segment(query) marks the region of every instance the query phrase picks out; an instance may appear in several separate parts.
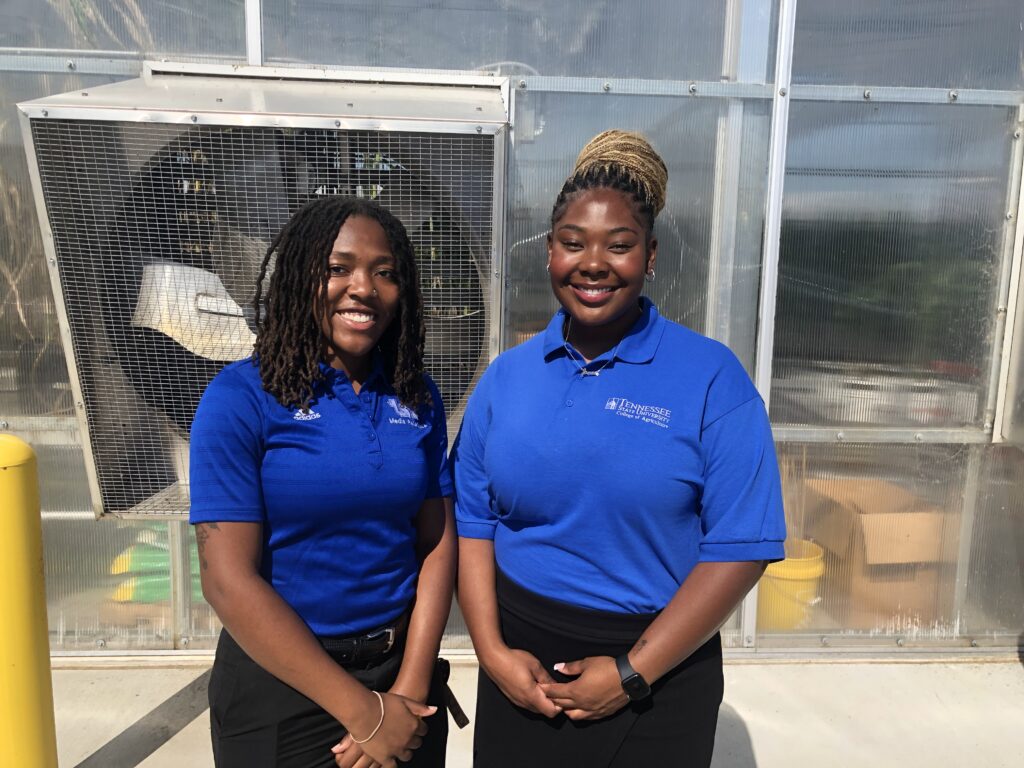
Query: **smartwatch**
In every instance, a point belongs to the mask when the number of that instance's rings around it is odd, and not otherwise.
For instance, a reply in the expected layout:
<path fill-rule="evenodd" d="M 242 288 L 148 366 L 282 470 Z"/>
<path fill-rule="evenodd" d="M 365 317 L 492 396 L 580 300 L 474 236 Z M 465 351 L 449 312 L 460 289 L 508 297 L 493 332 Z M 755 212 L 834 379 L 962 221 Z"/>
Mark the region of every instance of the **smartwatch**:
<path fill-rule="evenodd" d="M 628 658 L 628 654 L 623 654 L 615 658 L 616 667 L 620 676 L 621 685 L 623 690 L 631 701 L 639 701 L 650 695 L 651 691 L 649 684 L 632 666 Z"/>

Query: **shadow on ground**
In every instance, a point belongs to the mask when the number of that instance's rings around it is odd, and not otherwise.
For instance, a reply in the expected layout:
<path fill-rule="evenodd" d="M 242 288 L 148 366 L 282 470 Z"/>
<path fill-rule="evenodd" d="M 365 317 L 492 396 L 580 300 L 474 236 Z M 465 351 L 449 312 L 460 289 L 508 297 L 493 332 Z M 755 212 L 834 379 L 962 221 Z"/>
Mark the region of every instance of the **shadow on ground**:
<path fill-rule="evenodd" d="M 74 768 L 134 768 L 173 737 L 203 712 L 208 706 L 209 669 L 195 679 L 80 763 Z"/>
<path fill-rule="evenodd" d="M 745 723 L 738 713 L 729 704 L 722 704 L 720 709 L 712 768 L 757 768 L 750 735 Z"/>

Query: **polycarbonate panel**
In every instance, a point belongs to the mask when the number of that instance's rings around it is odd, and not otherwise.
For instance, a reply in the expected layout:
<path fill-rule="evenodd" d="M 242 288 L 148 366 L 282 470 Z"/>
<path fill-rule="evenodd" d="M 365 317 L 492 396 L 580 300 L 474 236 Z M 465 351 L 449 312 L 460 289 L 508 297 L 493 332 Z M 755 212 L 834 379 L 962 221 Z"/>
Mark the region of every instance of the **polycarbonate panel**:
<path fill-rule="evenodd" d="M 39 226 L 16 107 L 16 102 L 64 90 L 110 83 L 108 78 L 0 72 L 0 417 L 73 415 L 73 406 L 50 283 L 47 273 Z M 87 495 L 80 508 L 89 508 Z M 47 497 L 45 492 L 43 502 L 46 510 Z"/>
<path fill-rule="evenodd" d="M 303 0 L 263 0 L 265 56 L 273 61 L 400 68 L 487 70 L 521 75 L 528 74 L 718 80 L 722 72 L 723 48 L 727 4 L 709 6 L 696 0 L 658 0 L 641 4 L 622 3 L 615 0 L 518 0 L 511 2 L 472 0 L 456 3 L 379 2 Z M 765 25 L 770 22 L 770 10 L 763 11 Z M 765 49 L 763 59 L 772 60 Z"/>
<path fill-rule="evenodd" d="M 1004 108 L 795 102 L 791 107 L 776 317 L 771 413 L 775 423 L 901 427 L 982 427 L 988 394 L 997 292 L 1005 232 L 1015 112 Z"/>
<path fill-rule="evenodd" d="M 896 636 L 907 642 L 955 640 L 960 632 L 954 606 L 957 557 L 970 446 L 890 446 L 875 444 L 790 444 L 777 446 L 787 521 L 787 559 L 770 566 L 759 586 L 758 629 L 762 640 L 784 645 L 801 635 L 827 635 L 830 640 L 875 638 L 886 645 Z"/>
<path fill-rule="evenodd" d="M 656 279 L 644 288 L 665 316 L 728 343 L 750 369 L 753 362 L 765 189 L 769 103 L 760 101 L 521 92 L 516 99 L 516 142 L 511 161 L 506 255 L 507 289 L 505 347 L 516 345 L 544 328 L 557 307 L 546 271 L 546 242 L 552 206 L 580 150 L 591 137 L 610 127 L 643 131 L 663 157 L 669 170 L 667 204 L 655 223 L 658 245 Z M 728 161 L 715 165 L 717 152 Z"/>
<path fill-rule="evenodd" d="M 993 446 L 983 450 L 972 531 L 969 563 L 964 563 L 967 581 L 965 602 L 962 613 L 962 633 L 977 638 L 1002 639 L 1002 644 L 1013 645 L 1024 635 L 1024 453 L 1019 448 Z"/>
<path fill-rule="evenodd" d="M 172 54 L 207 54 L 243 58 L 245 54 L 244 1 L 208 2 L 204 0 L 181 0 L 171 3 L 159 0 L 7 0 L 0 7 L 0 47 L 37 48 L 138 52 L 143 56 L 159 53 Z"/>
<path fill-rule="evenodd" d="M 1017 0 L 905 0 L 890 2 L 885 0 L 818 0 L 797 3 L 792 82 L 801 83 L 996 89 L 1018 90 L 1024 87 L 1024 36 L 1021 32 L 1024 21 L 1024 4 Z"/>
<path fill-rule="evenodd" d="M 54 519 L 43 520 L 48 615 L 51 649 L 59 651 L 168 649 L 173 646 L 170 576 L 167 523 Z"/>
<path fill-rule="evenodd" d="M 417 253 L 425 307 L 426 365 L 443 394 L 455 428 L 469 385 L 487 362 L 494 170 L 493 136 L 144 124 L 33 119 L 33 135 L 67 311 L 104 510 L 139 514 L 187 512 L 187 439 L 195 408 L 204 388 L 225 363 L 252 354 L 251 301 L 261 259 L 271 239 L 295 209 L 316 195 L 345 194 L 377 199 L 405 222 Z"/>

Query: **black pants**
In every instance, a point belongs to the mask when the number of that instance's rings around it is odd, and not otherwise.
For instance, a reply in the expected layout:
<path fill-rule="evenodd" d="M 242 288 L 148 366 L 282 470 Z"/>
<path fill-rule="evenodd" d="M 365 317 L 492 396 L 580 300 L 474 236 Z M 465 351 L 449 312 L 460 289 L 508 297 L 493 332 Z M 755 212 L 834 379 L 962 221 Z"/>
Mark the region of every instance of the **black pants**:
<path fill-rule="evenodd" d="M 675 669 L 652 685 L 652 695 L 602 720 L 573 722 L 563 715 L 550 719 L 514 706 L 482 671 L 479 676 L 474 746 L 474 768 L 568 768 L 632 768 L 639 765 L 705 768 L 710 765 L 718 716 L 724 688 L 720 636 L 716 635 Z M 622 615 L 589 610 L 548 599 L 525 590 L 499 572 L 497 585 L 502 633 L 508 646 L 532 652 L 558 682 L 571 679 L 552 671 L 554 663 L 601 655 L 615 656 L 627 652 L 654 616 Z"/>
<path fill-rule="evenodd" d="M 346 730 L 337 720 L 312 701 L 264 670 L 243 651 L 225 630 L 221 632 L 209 687 L 210 712 L 214 760 L 217 768 L 329 768 L 336 764 L 330 749 L 344 737 Z M 410 763 L 402 764 L 418 768 L 444 768 L 448 726 L 443 694 L 447 680 L 435 670 L 427 702 L 438 707 L 438 712 L 424 720 L 430 729 Z M 386 692 L 397 677 L 402 656 L 400 646 L 379 664 L 368 669 L 346 669 L 368 688 Z"/>

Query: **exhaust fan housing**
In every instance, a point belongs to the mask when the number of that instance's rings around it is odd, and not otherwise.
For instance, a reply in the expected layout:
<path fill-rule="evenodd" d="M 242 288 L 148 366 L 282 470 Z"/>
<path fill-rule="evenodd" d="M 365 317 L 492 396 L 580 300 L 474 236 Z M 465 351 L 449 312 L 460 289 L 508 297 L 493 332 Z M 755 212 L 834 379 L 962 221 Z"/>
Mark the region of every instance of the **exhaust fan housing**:
<path fill-rule="evenodd" d="M 500 263 L 508 92 L 507 81 L 491 77 L 448 78 L 449 82 L 369 82 L 367 73 L 206 66 L 197 73 L 179 65 L 147 64 L 143 78 L 19 104 L 54 291 L 79 415 L 96 514 L 181 516 L 188 510 L 187 444 L 192 418 L 203 389 L 225 363 L 251 355 L 253 337 L 251 301 L 260 262 L 271 240 L 293 211 L 315 196 L 341 194 L 377 199 L 404 221 L 416 249 L 426 314 L 427 367 L 441 389 L 454 428 L 473 382 L 496 350 L 500 312 Z"/>

